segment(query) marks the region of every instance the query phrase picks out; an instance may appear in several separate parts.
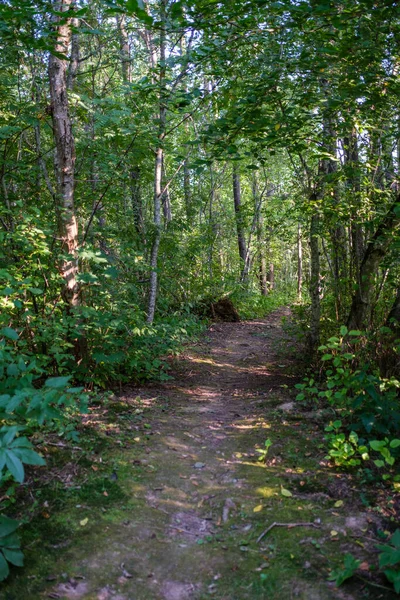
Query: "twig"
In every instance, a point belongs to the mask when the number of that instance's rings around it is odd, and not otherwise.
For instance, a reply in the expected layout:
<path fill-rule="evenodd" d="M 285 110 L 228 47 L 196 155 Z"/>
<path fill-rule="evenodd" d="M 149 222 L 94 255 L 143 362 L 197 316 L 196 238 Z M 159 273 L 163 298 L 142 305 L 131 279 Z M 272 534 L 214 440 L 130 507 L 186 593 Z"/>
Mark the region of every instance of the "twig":
<path fill-rule="evenodd" d="M 263 531 L 257 539 L 256 542 L 259 543 L 263 538 L 266 535 L 275 527 L 284 527 L 291 528 L 300 526 L 313 527 L 318 529 L 320 527 L 314 523 L 307 522 L 291 523 L 284 523 L 274 522 L 264 531 Z"/>
<path fill-rule="evenodd" d="M 356 574 L 356 577 L 361 580 L 367 584 L 377 588 L 382 589 L 388 591 L 393 591 L 392 589 L 386 586 L 381 585 L 373 582 L 362 576 L 358 574 Z"/>

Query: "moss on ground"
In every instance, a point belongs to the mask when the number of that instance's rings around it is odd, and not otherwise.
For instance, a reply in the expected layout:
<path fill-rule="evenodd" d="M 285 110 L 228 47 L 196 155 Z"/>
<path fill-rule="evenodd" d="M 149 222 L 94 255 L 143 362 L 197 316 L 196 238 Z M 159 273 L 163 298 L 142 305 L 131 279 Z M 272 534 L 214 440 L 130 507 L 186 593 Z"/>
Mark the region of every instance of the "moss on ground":
<path fill-rule="evenodd" d="M 2 600 L 55 598 L 141 600 L 208 600 L 331 600 L 342 597 L 351 600 L 395 598 L 391 591 L 373 586 L 386 584 L 375 576 L 377 530 L 387 524 L 368 505 L 374 501 L 368 486 L 350 474 L 333 469 L 324 461 L 323 430 L 314 419 L 301 412 L 284 415 L 278 408 L 291 382 L 283 383 L 281 367 L 275 363 L 273 347 L 277 332 L 268 328 L 268 335 L 252 335 L 252 347 L 248 349 L 246 326 L 254 333 L 263 333 L 261 325 L 226 326 L 227 333 L 216 340 L 211 336 L 210 351 L 197 347 L 181 366 L 183 380 L 159 389 L 152 387 L 123 395 L 117 400 L 93 409 L 82 425 L 78 449 L 51 447 L 51 468 L 18 498 L 27 507 L 32 496 L 31 518 L 21 530 L 26 562 L 24 570 L 15 569 L 1 591 Z M 347 551 L 364 561 L 366 582 L 357 579 L 347 584 L 343 594 L 327 581 L 330 571 L 340 565 Z M 271 344 L 266 372 L 278 372 L 275 387 L 259 373 L 267 342 Z M 274 527 L 260 540 L 260 535 L 273 523 L 310 523 L 306 526 Z M 272 442 L 264 461 L 257 460 L 267 438 Z M 23 514 L 20 503 L 15 510 Z M 253 364 L 247 356 L 251 349 Z"/>

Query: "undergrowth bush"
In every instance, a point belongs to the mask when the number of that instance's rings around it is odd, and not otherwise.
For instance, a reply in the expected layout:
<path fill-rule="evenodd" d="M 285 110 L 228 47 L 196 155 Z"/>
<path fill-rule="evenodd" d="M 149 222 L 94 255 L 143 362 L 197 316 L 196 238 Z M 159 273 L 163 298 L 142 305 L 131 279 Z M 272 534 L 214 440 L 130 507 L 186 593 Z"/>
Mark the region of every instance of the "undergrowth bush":
<path fill-rule="evenodd" d="M 265 296 L 260 295 L 259 292 L 247 292 L 239 289 L 233 293 L 230 297 L 238 311 L 241 318 L 246 319 L 260 318 L 264 317 L 274 310 L 275 310 L 283 306 L 287 306 L 294 301 L 294 297 L 288 293 L 272 291 L 269 294 Z"/>
<path fill-rule="evenodd" d="M 400 383 L 395 377 L 383 378 L 380 374 L 376 363 L 368 360 L 368 339 L 361 331 L 349 331 L 344 325 L 340 329 L 340 335 L 332 337 L 320 348 L 323 377 L 310 376 L 296 386 L 300 392 L 297 396 L 297 400 L 302 401 L 306 399 L 319 403 L 323 402 L 330 406 L 340 418 L 326 426 L 328 451 L 328 457 L 338 466 L 356 467 L 373 457 L 375 466 L 385 471 L 384 479 L 400 480 L 393 468 L 399 457 L 400 438 L 400 403 L 399 399 Z"/>

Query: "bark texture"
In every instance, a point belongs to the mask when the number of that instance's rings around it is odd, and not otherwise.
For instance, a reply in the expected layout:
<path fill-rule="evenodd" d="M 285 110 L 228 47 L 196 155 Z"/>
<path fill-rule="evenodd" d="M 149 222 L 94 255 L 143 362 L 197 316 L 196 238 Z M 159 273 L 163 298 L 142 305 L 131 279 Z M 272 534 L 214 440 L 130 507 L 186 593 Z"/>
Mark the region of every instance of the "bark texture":
<path fill-rule="evenodd" d="M 358 278 L 359 283 L 353 296 L 352 303 L 347 324 L 350 329 L 366 329 L 371 325 L 370 318 L 375 291 L 373 283 L 379 267 L 386 255 L 393 240 L 393 233 L 400 227 L 400 209 L 399 211 L 400 196 L 398 196 L 392 205 L 369 242 L 361 264 Z"/>
<path fill-rule="evenodd" d="M 241 280 L 243 281 L 246 274 L 246 245 L 242 212 L 241 207 L 241 198 L 240 177 L 235 165 L 232 172 L 233 194 L 234 204 L 236 223 L 237 235 L 239 254 L 241 266 Z"/>
<path fill-rule="evenodd" d="M 77 306 L 80 302 L 79 285 L 77 280 L 78 270 L 78 260 L 77 256 L 78 242 L 78 226 L 74 204 L 75 147 L 67 93 L 67 78 L 68 60 L 52 54 L 49 60 L 49 76 L 53 132 L 56 148 L 56 172 L 58 186 L 57 195 L 59 206 L 59 214 L 58 225 L 63 254 L 68 256 L 60 261 L 60 271 L 65 283 L 63 293 L 64 300 L 71 306 Z M 71 18 L 56 16 L 55 21 L 56 40 L 54 50 L 59 54 L 67 54 L 71 39 Z M 60 12 L 67 12 L 73 4 L 71 0 L 63 0 L 55 3 L 55 8 Z"/>
<path fill-rule="evenodd" d="M 157 297 L 158 275 L 157 271 L 158 265 L 158 256 L 161 239 L 161 207 L 163 192 L 162 185 L 163 173 L 164 151 L 163 147 L 165 135 L 166 123 L 166 107 L 167 103 L 165 85 L 166 33 L 166 6 L 167 0 L 161 0 L 160 16 L 159 61 L 159 108 L 158 121 L 159 125 L 158 136 L 158 146 L 156 150 L 154 177 L 153 211 L 153 216 L 154 234 L 150 260 L 150 278 L 147 317 L 147 323 L 152 323 L 154 319 Z M 153 66 L 156 59 L 156 54 L 152 39 L 151 58 Z"/>
<path fill-rule="evenodd" d="M 310 234 L 310 257 L 311 263 L 310 286 L 311 308 L 311 315 L 309 339 L 310 348 L 313 350 L 319 345 L 320 331 L 320 316 L 321 312 L 320 303 L 320 263 L 319 240 L 319 222 L 320 218 L 318 213 L 314 213 L 311 219 Z"/>

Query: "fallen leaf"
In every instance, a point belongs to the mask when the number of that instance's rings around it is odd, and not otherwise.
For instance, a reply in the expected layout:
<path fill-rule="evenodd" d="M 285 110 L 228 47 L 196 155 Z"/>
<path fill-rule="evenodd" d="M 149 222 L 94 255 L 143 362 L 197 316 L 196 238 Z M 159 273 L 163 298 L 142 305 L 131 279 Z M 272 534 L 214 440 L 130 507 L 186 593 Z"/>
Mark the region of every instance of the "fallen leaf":
<path fill-rule="evenodd" d="M 338 532 L 335 530 L 331 530 L 330 533 L 331 536 L 333 537 L 338 536 Z"/>
<path fill-rule="evenodd" d="M 263 505 L 261 504 L 259 505 L 257 505 L 253 510 L 253 512 L 258 513 L 256 512 L 260 512 L 263 508 Z"/>
<path fill-rule="evenodd" d="M 90 519 L 86 518 L 80 521 L 80 525 L 83 527 L 86 526 L 89 520 Z"/>
<path fill-rule="evenodd" d="M 343 500 L 337 500 L 339 501 L 335 502 L 334 506 L 335 508 L 339 508 L 339 507 L 343 506 Z"/>
<path fill-rule="evenodd" d="M 281 486 L 281 494 L 285 497 L 292 497 L 293 495 L 291 491 L 290 493 L 290 491 L 286 489 Z"/>

